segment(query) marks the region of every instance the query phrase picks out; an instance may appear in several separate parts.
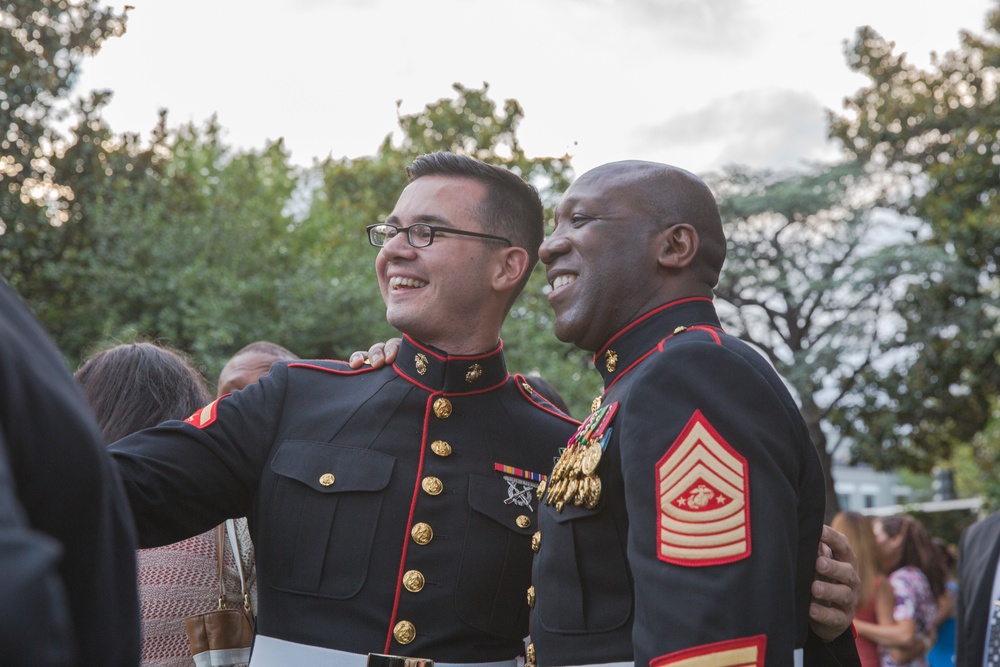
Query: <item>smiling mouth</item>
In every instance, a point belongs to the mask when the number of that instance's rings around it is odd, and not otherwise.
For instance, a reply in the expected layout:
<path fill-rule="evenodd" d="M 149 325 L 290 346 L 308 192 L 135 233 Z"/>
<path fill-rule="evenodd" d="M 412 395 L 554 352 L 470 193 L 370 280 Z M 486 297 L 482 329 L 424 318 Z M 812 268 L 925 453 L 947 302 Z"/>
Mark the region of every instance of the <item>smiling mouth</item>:
<path fill-rule="evenodd" d="M 402 277 L 397 276 L 389 279 L 389 288 L 394 290 L 398 289 L 413 288 L 422 288 L 429 284 L 427 282 L 412 278 Z"/>
<path fill-rule="evenodd" d="M 575 274 L 563 274 L 552 280 L 551 285 L 553 292 L 574 282 L 578 279 Z"/>

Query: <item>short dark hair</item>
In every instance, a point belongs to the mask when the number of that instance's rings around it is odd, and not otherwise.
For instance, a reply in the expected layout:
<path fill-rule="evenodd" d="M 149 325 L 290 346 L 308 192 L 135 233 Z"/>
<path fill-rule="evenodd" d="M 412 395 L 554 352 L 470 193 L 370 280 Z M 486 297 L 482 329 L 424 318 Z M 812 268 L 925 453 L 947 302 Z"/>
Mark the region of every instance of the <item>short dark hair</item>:
<path fill-rule="evenodd" d="M 503 167 L 492 165 L 470 157 L 446 152 L 437 152 L 418 156 L 406 170 L 410 182 L 424 176 L 440 175 L 467 178 L 480 182 L 486 189 L 486 194 L 477 211 L 485 232 L 510 239 L 513 244 L 526 250 L 529 256 L 529 267 L 517 288 L 519 292 L 523 288 L 538 260 L 538 250 L 544 237 L 544 208 L 537 189 L 517 174 Z"/>
<path fill-rule="evenodd" d="M 74 375 L 91 406 L 105 440 L 110 443 L 134 432 L 173 419 L 184 419 L 213 400 L 206 381 L 181 352 L 149 342 L 122 343 L 97 353 L 85 361 Z"/>
<path fill-rule="evenodd" d="M 247 345 L 232 355 L 231 359 L 248 353 L 257 353 L 272 356 L 279 360 L 291 361 L 299 359 L 299 357 L 287 349 L 277 344 L 267 341 L 257 341 Z"/>

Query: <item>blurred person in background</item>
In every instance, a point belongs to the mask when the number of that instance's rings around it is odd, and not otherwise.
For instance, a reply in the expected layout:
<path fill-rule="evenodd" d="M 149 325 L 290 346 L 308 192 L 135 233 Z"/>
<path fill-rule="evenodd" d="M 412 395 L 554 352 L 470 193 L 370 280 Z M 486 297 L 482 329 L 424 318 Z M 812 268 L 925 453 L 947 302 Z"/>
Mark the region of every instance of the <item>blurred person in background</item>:
<path fill-rule="evenodd" d="M 180 351 L 148 342 L 135 342 L 117 345 L 99 352 L 84 361 L 75 375 L 97 417 L 102 434 L 108 443 L 138 430 L 170 420 L 183 420 L 209 403 L 212 397 L 206 381 Z M 217 581 L 216 530 L 211 530 L 174 544 L 138 551 L 139 592 L 142 627 L 142 667 L 189 667 L 193 664 L 185 623 L 185 617 L 212 610 L 218 594 Z M 235 608 L 242 604 L 238 574 L 232 553 L 226 550 L 224 575 L 228 606 Z M 241 548 L 247 549 L 251 543 L 244 523 L 240 533 Z M 247 571 L 253 599 L 255 591 L 252 568 Z M 245 563 L 252 554 L 244 554 Z"/>
<path fill-rule="evenodd" d="M 958 550 L 958 592 L 956 616 L 956 667 L 982 667 L 987 666 L 991 647 L 995 657 L 997 647 L 991 638 L 1000 634 L 1000 545 L 1000 512 L 995 512 L 966 528 L 960 539 Z"/>
<path fill-rule="evenodd" d="M 935 624 L 938 612 L 938 599 L 945 591 L 946 573 L 945 568 L 923 524 L 909 514 L 875 518 L 873 526 L 883 572 L 888 572 L 894 595 L 893 621 L 892 625 L 857 626 L 858 632 L 880 644 L 883 667 L 927 667 L 926 654 L 935 641 Z"/>
<path fill-rule="evenodd" d="M 957 563 L 957 548 L 940 538 L 936 537 L 932 539 L 946 570 L 945 592 L 938 599 L 939 610 L 936 621 L 937 635 L 937 640 L 928 655 L 928 661 L 931 667 L 952 667 L 955 663 L 956 633 L 956 608 L 958 593 L 958 583 L 955 574 L 955 567 Z"/>
<path fill-rule="evenodd" d="M 258 341 L 245 346 L 234 354 L 225 365 L 220 373 L 217 385 L 217 396 L 220 397 L 241 389 L 255 382 L 261 377 L 268 373 L 272 364 L 277 361 L 292 361 L 300 358 L 285 347 L 266 341 Z"/>
<path fill-rule="evenodd" d="M 881 570 L 879 554 L 873 529 L 869 518 L 856 512 L 839 512 L 832 520 L 831 527 L 845 535 L 857 557 L 858 565 L 858 574 L 861 581 L 861 585 L 854 623 L 858 633 L 856 640 L 862 667 L 880 667 L 881 661 L 878 644 L 871 638 L 869 631 L 872 626 L 879 624 L 892 624 L 894 600 L 893 592 Z"/>

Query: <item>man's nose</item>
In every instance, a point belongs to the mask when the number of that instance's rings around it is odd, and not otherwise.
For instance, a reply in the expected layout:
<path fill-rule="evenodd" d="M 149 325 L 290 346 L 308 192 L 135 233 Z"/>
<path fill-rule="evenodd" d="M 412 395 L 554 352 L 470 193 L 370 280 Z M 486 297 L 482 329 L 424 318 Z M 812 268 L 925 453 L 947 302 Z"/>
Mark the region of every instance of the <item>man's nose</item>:
<path fill-rule="evenodd" d="M 568 252 L 569 247 L 569 243 L 565 236 L 561 235 L 553 234 L 546 237 L 543 241 L 539 249 L 539 258 L 544 264 L 548 264 L 555 260 L 559 256 Z"/>

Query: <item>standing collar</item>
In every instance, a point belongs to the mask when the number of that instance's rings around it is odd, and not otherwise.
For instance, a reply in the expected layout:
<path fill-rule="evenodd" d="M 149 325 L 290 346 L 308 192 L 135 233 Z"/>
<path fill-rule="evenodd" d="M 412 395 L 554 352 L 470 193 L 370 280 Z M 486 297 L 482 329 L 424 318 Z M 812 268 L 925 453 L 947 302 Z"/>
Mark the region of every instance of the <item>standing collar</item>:
<path fill-rule="evenodd" d="M 493 349 L 478 355 L 451 355 L 441 350 L 420 342 L 408 336 L 404 336 L 393 366 L 397 372 L 415 384 L 433 392 L 442 392 L 446 394 L 463 394 L 487 391 L 505 383 L 509 376 L 502 351 L 503 344 L 500 340 Z"/>
<path fill-rule="evenodd" d="M 665 338 L 673 334 L 680 327 L 706 326 L 720 328 L 720 323 L 711 298 L 705 297 L 690 297 L 670 302 L 647 312 L 635 319 L 615 334 L 594 356 L 593 363 L 604 379 L 606 387 L 643 358 Z"/>

